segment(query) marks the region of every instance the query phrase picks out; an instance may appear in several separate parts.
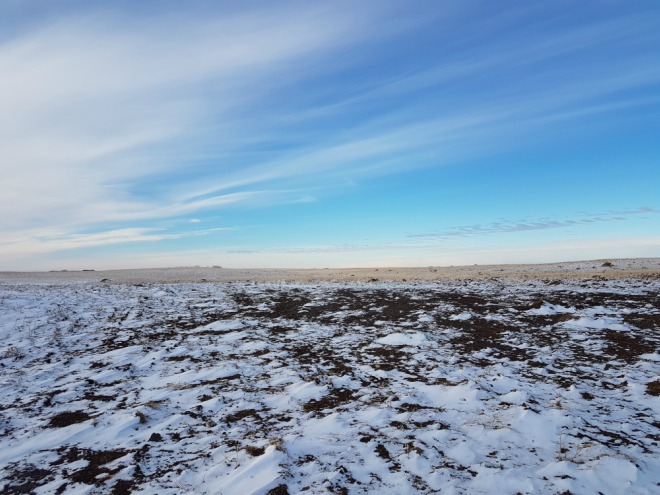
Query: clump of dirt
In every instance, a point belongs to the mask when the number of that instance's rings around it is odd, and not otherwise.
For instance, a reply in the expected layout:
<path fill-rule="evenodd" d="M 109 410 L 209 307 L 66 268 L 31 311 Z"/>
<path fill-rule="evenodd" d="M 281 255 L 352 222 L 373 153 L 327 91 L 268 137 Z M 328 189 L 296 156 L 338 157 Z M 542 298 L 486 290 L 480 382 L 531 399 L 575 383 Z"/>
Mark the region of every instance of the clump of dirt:
<path fill-rule="evenodd" d="M 48 425 L 49 427 L 53 428 L 57 428 L 64 427 L 83 422 L 93 417 L 88 413 L 84 411 L 67 411 L 65 412 L 59 413 L 52 417 Z"/>
<path fill-rule="evenodd" d="M 131 480 L 124 480 L 122 479 L 117 481 L 112 490 L 111 495 L 132 495 L 133 491 L 136 486 L 135 482 Z"/>
<path fill-rule="evenodd" d="M 647 383 L 646 388 L 646 393 L 653 396 L 660 396 L 660 380 L 656 380 L 651 382 Z"/>
<path fill-rule="evenodd" d="M 260 419 L 259 413 L 256 409 L 250 408 L 252 409 L 247 409 L 243 410 L 230 414 L 225 417 L 225 422 L 229 423 L 233 423 L 249 417 L 252 417 L 256 419 Z"/>
<path fill-rule="evenodd" d="M 258 447 L 250 445 L 249 445 L 245 447 L 245 451 L 249 454 L 254 457 L 257 457 L 262 455 L 266 452 L 264 447 Z"/>
<path fill-rule="evenodd" d="M 337 389 L 332 389 L 327 395 L 320 399 L 313 399 L 304 405 L 303 408 L 305 412 L 318 412 L 329 409 L 331 410 L 350 402 L 354 400 L 354 394 L 352 390 L 341 388 Z"/>
<path fill-rule="evenodd" d="M 63 452 L 59 459 L 52 464 L 54 465 L 69 464 L 78 461 L 83 460 L 88 462 L 87 466 L 72 473 L 68 478 L 70 482 L 99 486 L 105 481 L 125 467 L 119 466 L 115 468 L 108 468 L 106 465 L 116 460 L 129 454 L 131 451 L 120 449 L 114 449 L 102 451 L 97 451 L 90 449 L 81 449 L 76 447 L 72 447 Z"/>
<path fill-rule="evenodd" d="M 193 356 L 185 355 L 179 355 L 177 356 L 170 356 L 165 358 L 164 360 L 168 362 L 179 362 L 187 360 L 195 361 L 199 361 L 197 359 L 192 357 Z"/>
<path fill-rule="evenodd" d="M 289 493 L 287 485 L 283 484 L 281 484 L 274 488 L 273 488 L 267 492 L 267 495 L 289 495 Z"/>
<path fill-rule="evenodd" d="M 392 473 L 400 470 L 400 464 L 392 459 L 392 457 L 390 453 L 387 449 L 383 444 L 379 443 L 375 449 L 376 454 L 381 458 L 390 464 L 389 469 Z"/>
<path fill-rule="evenodd" d="M 432 409 L 428 406 L 420 405 L 421 404 L 409 403 L 402 403 L 401 405 L 397 407 L 398 412 L 414 412 L 426 409 Z"/>
<path fill-rule="evenodd" d="M 110 395 L 96 394 L 92 391 L 88 391 L 83 395 L 83 399 L 88 400 L 94 402 L 98 401 L 103 402 L 108 402 L 112 401 L 116 399 L 116 396 Z"/>
<path fill-rule="evenodd" d="M 383 444 L 379 443 L 375 449 L 376 454 L 380 457 L 385 460 L 390 461 L 392 460 L 391 456 L 389 452 Z"/>

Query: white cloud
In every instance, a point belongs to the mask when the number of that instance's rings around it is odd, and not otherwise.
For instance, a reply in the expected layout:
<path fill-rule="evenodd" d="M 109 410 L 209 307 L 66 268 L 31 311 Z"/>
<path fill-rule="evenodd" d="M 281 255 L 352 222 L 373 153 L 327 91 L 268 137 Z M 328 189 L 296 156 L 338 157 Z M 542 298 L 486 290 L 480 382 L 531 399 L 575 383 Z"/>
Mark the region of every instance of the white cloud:
<path fill-rule="evenodd" d="M 227 195 L 176 205 L 165 195 L 151 195 L 133 191 L 149 184 L 144 181 L 180 171 L 188 154 L 200 144 L 196 136 L 213 122 L 213 133 L 227 133 L 214 139 L 230 140 L 243 131 L 220 123 L 237 119 L 236 109 L 251 105 L 281 84 L 301 76 L 292 69 L 298 64 L 314 65 L 314 58 L 363 35 L 354 26 L 359 20 L 340 8 L 289 5 L 259 9 L 200 19 L 157 17 L 137 21 L 120 18 L 95 16 L 63 19 L 0 44 L 0 153 L 1 157 L 0 209 L 14 213 L 0 219 L 0 230 L 6 233 L 25 226 L 69 225 L 72 229 L 108 221 L 184 214 L 199 209 L 234 202 L 239 196 Z"/>
<path fill-rule="evenodd" d="M 207 235 L 213 233 L 234 230 L 233 228 L 212 228 L 200 230 L 170 233 L 163 229 L 136 227 L 110 230 L 91 233 L 82 233 L 72 234 L 65 231 L 49 230 L 41 230 L 25 233 L 20 237 L 16 237 L 4 239 L 0 242 L 0 256 L 22 258 L 28 259 L 35 256 L 51 253 L 95 247 L 108 246 L 131 243 L 142 243 L 146 242 L 153 243 L 166 240 L 179 239 L 186 237 Z"/>
<path fill-rule="evenodd" d="M 526 218 L 514 220 L 505 220 L 484 224 L 463 225 L 439 231 L 411 234 L 407 237 L 421 239 L 442 239 L 461 238 L 502 233 L 511 233 L 566 228 L 591 224 L 617 221 L 621 221 L 634 215 L 642 215 L 659 214 L 660 210 L 647 207 L 640 207 L 632 210 L 611 211 L 607 213 L 595 214 L 584 213 L 574 218 L 542 218 L 532 219 Z"/>

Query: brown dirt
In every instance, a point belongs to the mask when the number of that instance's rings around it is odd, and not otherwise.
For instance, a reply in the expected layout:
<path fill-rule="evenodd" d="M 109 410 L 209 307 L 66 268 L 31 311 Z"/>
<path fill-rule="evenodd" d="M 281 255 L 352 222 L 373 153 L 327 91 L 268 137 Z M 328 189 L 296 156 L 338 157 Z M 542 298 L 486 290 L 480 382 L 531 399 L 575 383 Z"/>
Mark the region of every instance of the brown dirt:
<path fill-rule="evenodd" d="M 51 418 L 48 426 L 53 428 L 57 428 L 64 427 L 83 422 L 93 417 L 88 413 L 84 411 L 68 411 L 57 414 Z"/>

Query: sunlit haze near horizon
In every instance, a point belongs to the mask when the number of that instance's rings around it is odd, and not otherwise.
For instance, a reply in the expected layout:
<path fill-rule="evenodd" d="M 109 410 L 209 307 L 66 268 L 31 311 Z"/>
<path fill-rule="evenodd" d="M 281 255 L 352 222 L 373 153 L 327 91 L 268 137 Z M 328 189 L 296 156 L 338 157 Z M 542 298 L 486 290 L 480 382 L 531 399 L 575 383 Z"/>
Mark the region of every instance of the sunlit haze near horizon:
<path fill-rule="evenodd" d="M 660 1 L 461 1 L 105 2 L 0 1 L 0 270 L 100 269 L 175 266 L 275 267 L 404 266 L 547 262 L 582 259 L 660 256 Z"/>

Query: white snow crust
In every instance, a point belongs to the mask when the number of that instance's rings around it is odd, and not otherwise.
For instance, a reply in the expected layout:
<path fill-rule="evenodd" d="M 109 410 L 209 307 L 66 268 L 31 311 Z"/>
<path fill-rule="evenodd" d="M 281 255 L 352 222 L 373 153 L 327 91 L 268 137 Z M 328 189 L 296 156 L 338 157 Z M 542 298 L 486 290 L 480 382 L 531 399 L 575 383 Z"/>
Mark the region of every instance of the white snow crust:
<path fill-rule="evenodd" d="M 139 493 L 148 494 L 296 494 L 349 493 L 409 494 L 418 493 L 553 494 L 557 493 L 654 494 L 660 489 L 660 356 L 660 282 L 654 279 L 564 282 L 560 283 L 483 281 L 420 283 L 253 283 L 129 284 L 89 282 L 58 285 L 0 284 L 0 493 L 71 494 Z"/>

